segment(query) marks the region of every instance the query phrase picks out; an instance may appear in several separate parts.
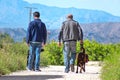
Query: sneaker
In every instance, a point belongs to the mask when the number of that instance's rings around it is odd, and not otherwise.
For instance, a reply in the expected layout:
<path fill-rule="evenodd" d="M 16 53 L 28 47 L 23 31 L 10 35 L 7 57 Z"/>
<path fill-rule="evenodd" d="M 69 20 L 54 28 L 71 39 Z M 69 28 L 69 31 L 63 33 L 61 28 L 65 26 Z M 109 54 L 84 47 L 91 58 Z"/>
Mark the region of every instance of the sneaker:
<path fill-rule="evenodd" d="M 69 73 L 69 71 L 65 71 L 65 73 Z"/>
<path fill-rule="evenodd" d="M 28 71 L 33 71 L 31 70 L 30 70 L 27 66 L 26 69 Z"/>
<path fill-rule="evenodd" d="M 69 73 L 69 70 L 65 70 L 65 73 Z"/>
<path fill-rule="evenodd" d="M 40 68 L 39 70 L 35 70 L 35 72 L 41 72 Z"/>

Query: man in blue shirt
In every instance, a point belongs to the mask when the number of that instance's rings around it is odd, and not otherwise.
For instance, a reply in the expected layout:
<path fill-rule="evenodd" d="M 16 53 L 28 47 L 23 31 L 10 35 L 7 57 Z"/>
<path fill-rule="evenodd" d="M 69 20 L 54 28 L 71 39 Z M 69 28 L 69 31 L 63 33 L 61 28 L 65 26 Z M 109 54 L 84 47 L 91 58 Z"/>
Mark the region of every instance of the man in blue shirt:
<path fill-rule="evenodd" d="M 30 48 L 29 56 L 27 70 L 29 70 L 29 71 L 33 69 L 34 66 L 35 71 L 40 71 L 39 67 L 40 63 L 40 55 L 41 47 L 45 45 L 46 44 L 47 32 L 45 24 L 39 19 L 40 15 L 40 13 L 39 12 L 35 12 L 33 13 L 34 19 L 34 21 L 31 21 L 29 24 L 28 30 L 27 31 L 26 42 L 27 44 Z M 35 64 L 33 66 L 33 61 Z M 34 57 L 35 57 L 35 61 L 34 62 Z"/>

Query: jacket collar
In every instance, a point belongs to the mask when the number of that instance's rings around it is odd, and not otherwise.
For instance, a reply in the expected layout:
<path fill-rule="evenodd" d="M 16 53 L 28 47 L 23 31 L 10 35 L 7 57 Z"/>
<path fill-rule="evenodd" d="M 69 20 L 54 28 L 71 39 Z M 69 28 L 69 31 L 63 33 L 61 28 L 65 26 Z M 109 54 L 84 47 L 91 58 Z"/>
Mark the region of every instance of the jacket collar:
<path fill-rule="evenodd" d="M 33 19 L 36 21 L 41 21 L 41 19 Z"/>
<path fill-rule="evenodd" d="M 74 19 L 68 18 L 67 21 L 73 20 Z"/>

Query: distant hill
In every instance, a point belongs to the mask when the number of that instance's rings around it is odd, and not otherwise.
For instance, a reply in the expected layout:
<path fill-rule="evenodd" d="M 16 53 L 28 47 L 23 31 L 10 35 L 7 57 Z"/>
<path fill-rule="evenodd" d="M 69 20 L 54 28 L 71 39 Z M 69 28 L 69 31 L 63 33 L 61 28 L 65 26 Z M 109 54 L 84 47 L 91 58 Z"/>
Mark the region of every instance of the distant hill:
<path fill-rule="evenodd" d="M 0 0 L 0 33 L 6 33 L 10 34 L 12 38 L 16 41 L 22 41 L 22 40 L 26 35 L 26 28 L 27 30 L 29 19 L 28 21 L 29 15 L 29 10 L 24 7 L 33 7 L 38 8 L 33 10 L 34 11 L 38 11 L 41 13 L 41 17 L 42 21 L 46 23 L 47 29 L 48 29 L 50 33 L 48 37 L 49 40 L 53 40 L 53 39 L 57 41 L 58 33 L 60 29 L 61 24 L 65 19 L 65 18 L 68 13 L 72 13 L 74 15 L 74 19 L 78 21 L 80 23 L 84 33 L 84 39 L 88 39 L 91 40 L 93 39 L 99 42 L 104 43 L 113 43 L 120 42 L 120 18 L 119 16 L 115 16 L 109 13 L 103 11 L 93 10 L 82 9 L 72 8 L 64 8 L 52 7 L 39 4 L 31 4 L 22 0 Z"/>
<path fill-rule="evenodd" d="M 103 43 L 120 43 L 120 22 L 116 22 L 112 23 L 114 22 L 111 22 L 107 23 L 95 23 L 85 24 L 81 24 L 81 26 L 83 30 L 84 35 L 84 39 L 95 40 L 98 42 Z M 58 34 L 60 30 L 51 30 L 49 37 L 50 40 L 54 40 L 58 39 Z"/>
<path fill-rule="evenodd" d="M 3 34 L 1 33 L 6 33 L 10 35 L 14 40 L 14 41 L 18 42 L 22 42 L 23 38 L 25 38 L 26 34 L 26 31 L 22 28 L 10 29 L 12 28 L 0 28 L 0 33 Z"/>
<path fill-rule="evenodd" d="M 45 22 L 48 29 L 60 29 L 61 23 L 65 20 L 65 16 L 69 13 L 72 13 L 74 15 L 74 19 L 83 24 L 94 23 L 112 22 L 120 22 L 120 17 L 112 15 L 108 13 L 103 11 L 93 10 L 82 9 L 72 8 L 65 8 L 51 7 L 39 4 L 31 4 L 22 0 L 0 0 L 0 28 L 6 27 L 9 28 L 22 28 L 27 29 L 29 13 L 29 10 L 24 7 L 33 7 L 38 8 L 32 11 L 40 11 L 41 15 L 41 18 L 43 22 Z"/>
<path fill-rule="evenodd" d="M 84 34 L 85 38 L 92 40 L 93 39 L 99 42 L 104 43 L 113 43 L 120 42 L 120 34 L 119 36 L 120 32 L 120 22 L 114 22 L 116 23 L 110 22 L 108 23 L 100 23 L 86 24 L 81 25 L 84 31 Z"/>
<path fill-rule="evenodd" d="M 104 43 L 120 43 L 120 22 L 111 22 L 107 23 L 95 23 L 85 24 L 81 24 L 81 26 L 83 30 L 84 35 L 84 39 L 86 39 L 93 40 L 93 39 L 97 41 L 97 42 Z M 15 41 L 22 41 L 23 39 L 26 35 L 26 31 L 22 28 L 15 29 L 7 28 L 0 28 L 0 33 L 6 33 L 10 34 L 12 38 L 14 38 Z M 53 30 L 48 30 L 50 34 L 48 36 L 48 40 L 51 40 L 49 41 L 53 40 L 58 41 L 58 34 L 60 30 L 61 29 L 53 29 L 55 30 L 51 29 Z"/>

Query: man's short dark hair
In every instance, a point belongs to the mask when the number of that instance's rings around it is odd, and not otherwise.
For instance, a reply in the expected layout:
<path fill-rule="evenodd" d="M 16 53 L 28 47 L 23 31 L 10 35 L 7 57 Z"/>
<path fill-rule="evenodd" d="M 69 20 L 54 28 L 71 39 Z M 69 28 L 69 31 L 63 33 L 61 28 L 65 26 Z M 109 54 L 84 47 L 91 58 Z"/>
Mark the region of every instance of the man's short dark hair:
<path fill-rule="evenodd" d="M 33 15 L 35 17 L 40 17 L 40 13 L 38 12 L 34 12 Z"/>

